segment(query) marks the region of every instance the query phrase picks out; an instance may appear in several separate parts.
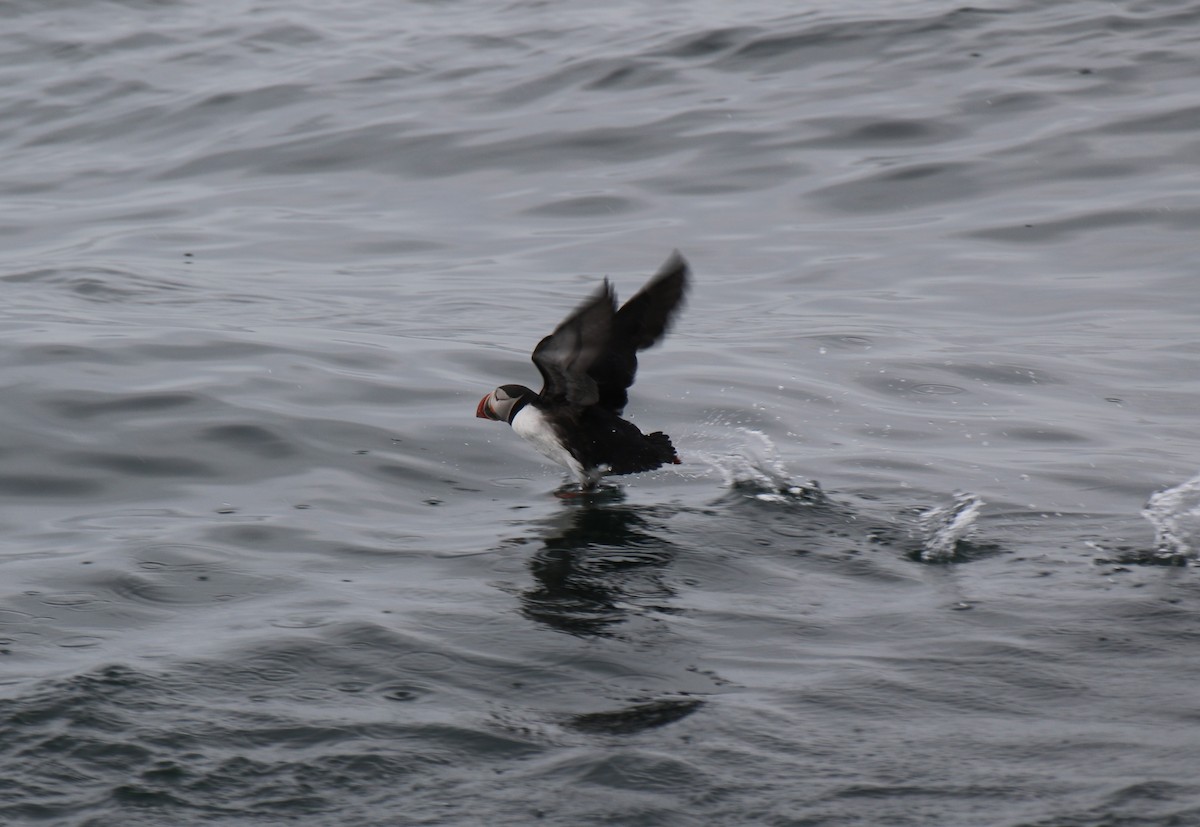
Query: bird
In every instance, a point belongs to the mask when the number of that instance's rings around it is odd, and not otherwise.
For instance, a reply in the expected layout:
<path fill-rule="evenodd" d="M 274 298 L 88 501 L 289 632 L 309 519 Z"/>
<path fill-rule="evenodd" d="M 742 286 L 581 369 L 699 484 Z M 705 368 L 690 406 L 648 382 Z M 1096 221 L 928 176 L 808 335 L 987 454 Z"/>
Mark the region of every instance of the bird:
<path fill-rule="evenodd" d="M 618 309 L 617 297 L 608 279 L 534 348 L 531 359 L 544 380 L 540 393 L 518 384 L 503 384 L 481 398 L 475 416 L 508 423 L 514 431 L 545 456 L 567 469 L 577 480 L 583 493 L 595 491 L 602 476 L 638 473 L 681 462 L 669 437 L 659 430 L 645 435 L 636 425 L 622 418 L 638 366 L 637 353 L 660 342 L 683 304 L 690 280 L 690 267 L 676 249 L 643 288 Z"/>

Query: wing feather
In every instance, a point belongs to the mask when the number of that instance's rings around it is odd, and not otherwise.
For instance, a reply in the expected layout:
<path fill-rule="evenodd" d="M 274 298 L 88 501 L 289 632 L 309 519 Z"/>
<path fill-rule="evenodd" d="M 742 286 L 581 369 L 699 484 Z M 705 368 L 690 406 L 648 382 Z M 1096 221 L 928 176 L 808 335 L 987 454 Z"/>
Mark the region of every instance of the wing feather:
<path fill-rule="evenodd" d="M 690 268 L 683 256 L 676 249 L 647 284 L 619 309 L 614 320 L 610 345 L 601 358 L 592 363 L 590 373 L 598 388 L 598 403 L 619 416 L 628 401 L 627 390 L 634 382 L 638 365 L 636 353 L 659 342 L 681 308 L 689 284 Z"/>
<path fill-rule="evenodd" d="M 616 297 L 607 278 L 597 293 L 580 305 L 549 335 L 542 339 L 532 354 L 532 360 L 542 374 L 544 385 L 540 395 L 549 402 L 582 408 L 595 404 L 600 398 L 600 390 L 595 379 L 588 372 L 609 347 L 616 315 Z"/>
<path fill-rule="evenodd" d="M 618 310 L 616 296 L 607 278 L 596 293 L 580 305 L 549 335 L 542 339 L 533 352 L 532 359 L 542 375 L 544 383 L 540 396 L 550 404 L 560 404 L 579 409 L 596 405 L 620 415 L 627 403 L 627 389 L 633 384 L 638 366 L 636 354 L 661 340 L 681 307 L 689 284 L 690 268 L 680 253 L 675 250 L 651 280 Z"/>

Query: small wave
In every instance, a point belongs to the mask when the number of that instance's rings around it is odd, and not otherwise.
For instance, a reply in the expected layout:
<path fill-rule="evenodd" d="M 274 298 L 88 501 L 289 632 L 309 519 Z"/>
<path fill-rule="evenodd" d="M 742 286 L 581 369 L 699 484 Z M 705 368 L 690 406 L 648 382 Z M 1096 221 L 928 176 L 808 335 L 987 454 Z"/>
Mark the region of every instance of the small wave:
<path fill-rule="evenodd" d="M 692 450 L 693 455 L 722 477 L 723 485 L 732 490 L 744 491 L 756 499 L 771 502 L 781 502 L 798 500 L 807 501 L 819 498 L 820 487 L 817 482 L 798 483 L 792 479 L 773 441 L 768 435 L 758 430 L 742 426 L 732 426 L 732 430 L 718 436 L 704 435 L 721 444 L 710 450 Z"/>
<path fill-rule="evenodd" d="M 1155 547 L 1154 556 L 1158 562 L 1182 562 L 1196 557 L 1196 542 L 1200 535 L 1200 473 L 1180 485 L 1158 492 L 1151 496 L 1141 513 L 1155 528 Z"/>
<path fill-rule="evenodd" d="M 973 494 L 961 492 L 955 494 L 953 502 L 929 509 L 920 516 L 918 530 L 921 541 L 921 549 L 918 556 L 922 562 L 940 563 L 954 560 L 960 548 L 959 544 L 974 532 L 976 520 L 984 504 L 984 500 Z"/>

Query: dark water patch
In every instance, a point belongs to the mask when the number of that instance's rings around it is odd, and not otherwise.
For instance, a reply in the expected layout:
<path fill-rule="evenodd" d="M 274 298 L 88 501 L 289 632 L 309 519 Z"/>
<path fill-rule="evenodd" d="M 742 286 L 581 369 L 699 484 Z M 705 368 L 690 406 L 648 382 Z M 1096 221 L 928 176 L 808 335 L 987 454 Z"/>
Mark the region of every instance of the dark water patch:
<path fill-rule="evenodd" d="M 813 126 L 826 130 L 827 134 L 821 137 L 801 141 L 800 146 L 835 148 L 843 148 L 855 146 L 874 147 L 900 144 L 913 145 L 937 144 L 961 139 L 965 133 L 963 129 L 943 120 L 894 119 L 888 120 L 860 118 L 816 120 Z"/>
<path fill-rule="evenodd" d="M 294 455 L 297 451 L 289 442 L 272 430 L 262 426 L 250 424 L 213 425 L 200 432 L 199 439 L 225 445 L 240 451 L 244 451 L 265 459 L 277 459 Z"/>
<path fill-rule="evenodd" d="M 428 687 L 410 681 L 402 683 L 391 683 L 372 689 L 378 696 L 389 701 L 404 703 L 416 701 L 429 694 L 432 690 Z M 340 688 L 346 691 L 344 686 Z"/>
<path fill-rule="evenodd" d="M 704 700 L 689 698 L 685 699 L 667 699 L 634 705 L 616 710 L 581 714 L 571 717 L 567 722 L 567 726 L 580 732 L 605 735 L 628 735 L 667 725 L 686 718 L 704 706 Z"/>
<path fill-rule="evenodd" d="M 839 350 L 854 351 L 861 351 L 868 350 L 875 345 L 875 341 L 871 336 L 847 334 L 823 334 L 808 337 L 821 346 L 835 348 Z"/>
<path fill-rule="evenodd" d="M 676 78 L 676 72 L 654 60 L 645 58 L 603 58 L 574 61 L 528 80 L 521 81 L 491 97 L 487 103 L 488 108 L 508 110 L 522 108 L 535 101 L 575 88 L 590 91 L 602 91 L 615 92 L 653 87 L 673 82 Z"/>
<path fill-rule="evenodd" d="M 410 255 L 418 253 L 433 253 L 445 249 L 449 246 L 441 242 L 418 238 L 406 238 L 398 237 L 384 240 L 372 241 L 359 241 L 356 248 L 365 253 L 385 258 L 392 257 Z"/>
<path fill-rule="evenodd" d="M 119 354 L 105 349 L 74 344 L 61 343 L 63 344 L 43 344 L 14 348 L 11 352 L 12 363 L 18 365 L 59 364 L 69 362 L 75 362 L 101 364 L 119 364 L 124 361 Z"/>
<path fill-rule="evenodd" d="M 709 28 L 697 33 L 692 33 L 676 38 L 668 45 L 652 54 L 661 56 L 684 59 L 690 59 L 712 57 L 728 50 L 746 41 L 751 36 L 762 31 L 758 27 L 743 26 L 739 27 Z"/>
<path fill-rule="evenodd" d="M 204 539 L 214 544 L 261 551 L 286 552 L 315 551 L 328 551 L 338 547 L 335 542 L 323 539 L 315 531 L 282 525 L 250 522 L 239 522 L 228 525 L 213 526 L 203 532 Z"/>
<path fill-rule="evenodd" d="M 418 455 L 405 457 L 403 462 L 375 464 L 362 470 L 390 485 L 400 485 L 410 493 L 424 493 L 419 501 L 432 505 L 440 504 L 441 500 L 436 497 L 430 497 L 430 492 L 442 490 L 447 486 L 454 488 L 462 488 L 465 484 L 460 480 L 445 476 L 447 469 L 438 462 L 436 457 L 421 457 L 421 448 L 415 447 L 411 449 Z M 357 449 L 363 452 L 362 456 L 368 456 L 366 449 Z"/>
<path fill-rule="evenodd" d="M 1035 443 L 1076 444 L 1081 444 L 1091 442 L 1091 438 L 1083 433 L 1065 428 L 1048 424 L 1030 425 L 1011 424 L 1007 422 L 991 431 L 997 436 Z"/>
<path fill-rule="evenodd" d="M 819 188 L 808 195 L 829 207 L 848 212 L 884 212 L 904 210 L 970 198 L 979 193 L 983 186 L 974 173 L 974 165 L 965 163 L 916 164 L 868 174 L 849 181 Z"/>
<path fill-rule="evenodd" d="M 88 468 L 94 468 L 135 477 L 215 477 L 220 474 L 214 467 L 189 457 L 175 456 L 154 456 L 146 454 L 129 454 L 98 452 L 76 452 L 63 456 L 66 462 Z"/>
<path fill-rule="evenodd" d="M 1135 177 L 1143 174 L 1145 170 L 1145 163 L 1130 160 L 1128 161 L 1104 161 L 1057 164 L 1051 175 L 1055 178 L 1065 180 L 1076 180 L 1093 181 L 1098 179 Z"/>
<path fill-rule="evenodd" d="M 58 638 L 55 642 L 56 646 L 67 649 L 85 649 L 98 646 L 104 643 L 106 639 L 104 637 L 93 635 L 71 635 Z"/>
<path fill-rule="evenodd" d="M 138 413 L 155 413 L 197 404 L 204 399 L 200 395 L 186 392 L 158 393 L 142 393 L 131 395 L 104 394 L 77 392 L 68 397 L 46 397 L 41 404 L 67 419 L 91 419 L 96 417 L 117 416 Z"/>
<path fill-rule="evenodd" d="M 296 46 L 307 46 L 328 40 L 325 35 L 309 27 L 294 23 L 277 23 L 273 22 L 242 38 L 239 42 L 252 48 L 262 47 L 269 49 L 276 45 L 289 47 Z"/>
<path fill-rule="evenodd" d="M 0 475 L 0 494 L 17 498 L 43 498 L 47 499 L 89 497 L 99 493 L 106 487 L 100 481 L 78 477 L 71 477 L 42 474 L 28 474 L 26 475 Z"/>
<path fill-rule="evenodd" d="M 670 84 L 677 80 L 677 74 L 672 70 L 646 60 L 631 60 L 610 68 L 596 79 L 584 85 L 584 90 L 595 91 L 609 91 L 616 92 L 635 89 L 644 89 L 656 86 Z"/>
<path fill-rule="evenodd" d="M 311 93 L 305 85 L 294 83 L 277 83 L 233 91 L 223 91 L 207 96 L 173 115 L 171 127 L 175 129 L 187 125 L 192 119 L 198 127 L 206 120 L 215 117 L 234 117 L 238 115 L 255 114 L 286 106 L 308 99 Z"/>
<path fill-rule="evenodd" d="M 926 787 L 917 785 L 897 784 L 852 784 L 839 789 L 831 796 L 836 799 L 888 799 L 903 800 L 907 798 L 937 798 L 948 794 L 945 789 L 931 786 Z M 990 788 L 974 788 L 954 793 L 972 797 L 983 796 L 1002 801 L 1012 794 L 1012 789 L 1001 786 Z"/>
<path fill-rule="evenodd" d="M 644 207 L 635 200 L 613 196 L 581 196 L 551 202 L 527 209 L 526 214 L 537 216 L 568 218 L 580 218 L 612 215 L 638 211 Z"/>

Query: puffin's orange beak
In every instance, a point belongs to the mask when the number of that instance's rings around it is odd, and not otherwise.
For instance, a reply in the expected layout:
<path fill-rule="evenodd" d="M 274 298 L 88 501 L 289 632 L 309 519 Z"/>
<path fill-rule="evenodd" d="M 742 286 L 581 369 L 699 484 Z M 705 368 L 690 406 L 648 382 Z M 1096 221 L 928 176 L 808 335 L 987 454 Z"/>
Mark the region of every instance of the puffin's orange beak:
<path fill-rule="evenodd" d="M 483 397 L 479 403 L 476 414 L 477 418 L 482 418 L 491 419 L 490 412 L 487 407 L 487 403 L 491 395 L 489 394 Z"/>

